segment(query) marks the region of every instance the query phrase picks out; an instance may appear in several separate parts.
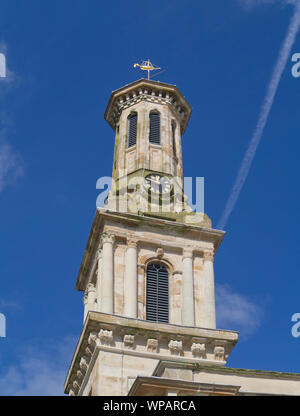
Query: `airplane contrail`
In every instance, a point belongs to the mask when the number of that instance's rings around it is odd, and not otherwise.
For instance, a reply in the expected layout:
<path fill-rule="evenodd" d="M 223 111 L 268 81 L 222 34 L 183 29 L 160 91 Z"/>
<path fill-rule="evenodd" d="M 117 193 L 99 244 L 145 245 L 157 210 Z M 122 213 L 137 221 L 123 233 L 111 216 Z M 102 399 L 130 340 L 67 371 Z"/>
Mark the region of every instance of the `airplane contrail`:
<path fill-rule="evenodd" d="M 257 124 L 243 159 L 235 181 L 233 187 L 218 224 L 217 228 L 224 229 L 230 215 L 235 205 L 247 177 L 266 124 L 276 93 L 282 74 L 284 70 L 300 26 L 300 1 L 298 0 L 295 5 L 295 9 L 285 38 L 280 49 L 278 58 L 273 70 L 272 74 L 262 106 Z"/>

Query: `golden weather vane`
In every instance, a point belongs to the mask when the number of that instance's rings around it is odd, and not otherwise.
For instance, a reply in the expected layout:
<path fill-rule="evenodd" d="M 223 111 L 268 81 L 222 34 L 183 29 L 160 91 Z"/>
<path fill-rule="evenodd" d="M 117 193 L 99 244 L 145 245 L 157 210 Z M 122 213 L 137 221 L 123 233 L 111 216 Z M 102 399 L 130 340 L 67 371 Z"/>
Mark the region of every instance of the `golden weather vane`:
<path fill-rule="evenodd" d="M 150 80 L 150 71 L 162 69 L 159 67 L 154 67 L 152 63 L 151 63 L 149 59 L 147 60 L 143 60 L 141 64 L 136 63 L 135 62 L 134 67 L 139 67 L 141 70 L 149 72 L 148 73 L 148 80 Z"/>

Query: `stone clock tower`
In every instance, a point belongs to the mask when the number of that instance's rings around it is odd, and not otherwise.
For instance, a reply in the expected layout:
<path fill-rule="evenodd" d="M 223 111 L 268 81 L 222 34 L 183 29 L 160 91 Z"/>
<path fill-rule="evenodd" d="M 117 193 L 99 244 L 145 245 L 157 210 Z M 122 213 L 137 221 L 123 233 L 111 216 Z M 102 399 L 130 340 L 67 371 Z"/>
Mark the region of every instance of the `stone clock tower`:
<path fill-rule="evenodd" d="M 210 219 L 203 213 L 193 212 L 183 191 L 182 145 L 181 141 L 191 114 L 191 106 L 175 86 L 150 80 L 142 79 L 112 92 L 104 117 L 116 133 L 113 167 L 113 185 L 103 209 L 97 208 L 75 287 L 84 293 L 84 324 L 65 383 L 65 392 L 71 395 L 153 395 L 210 394 L 237 395 L 245 383 L 240 372 L 236 377 L 236 369 L 225 368 L 226 361 L 238 339 L 237 332 L 216 329 L 214 286 L 214 257 L 225 232 L 212 228 Z M 247 377 L 255 381 L 256 374 L 247 373 Z"/>

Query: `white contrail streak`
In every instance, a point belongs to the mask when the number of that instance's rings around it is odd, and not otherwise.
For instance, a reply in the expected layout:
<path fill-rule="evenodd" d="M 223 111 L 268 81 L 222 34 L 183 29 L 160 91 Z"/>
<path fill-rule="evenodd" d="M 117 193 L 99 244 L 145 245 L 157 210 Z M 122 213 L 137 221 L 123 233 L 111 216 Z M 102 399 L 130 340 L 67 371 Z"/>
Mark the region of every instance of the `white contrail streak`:
<path fill-rule="evenodd" d="M 235 205 L 247 177 L 259 143 L 261 139 L 274 99 L 280 80 L 288 59 L 297 34 L 300 26 L 300 1 L 298 0 L 295 6 L 294 14 L 289 25 L 286 37 L 280 49 L 278 58 L 273 70 L 272 76 L 268 86 L 266 95 L 264 99 L 258 121 L 250 142 L 243 159 L 237 176 L 235 182 L 220 219 L 217 228 L 224 229 L 230 215 Z"/>

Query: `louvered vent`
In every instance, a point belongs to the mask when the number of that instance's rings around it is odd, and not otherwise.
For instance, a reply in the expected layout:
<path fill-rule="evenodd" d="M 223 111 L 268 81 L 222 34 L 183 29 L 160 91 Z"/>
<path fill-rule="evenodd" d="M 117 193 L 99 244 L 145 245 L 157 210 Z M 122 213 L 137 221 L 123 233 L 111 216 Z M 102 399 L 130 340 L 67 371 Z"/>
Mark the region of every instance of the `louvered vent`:
<path fill-rule="evenodd" d="M 168 271 L 166 267 L 162 264 L 158 263 L 152 263 L 147 268 L 147 274 L 146 297 L 146 320 L 150 321 L 159 322 L 169 322 L 169 296 Z"/>
<path fill-rule="evenodd" d="M 137 131 L 137 115 L 135 112 L 128 117 L 128 121 L 129 125 L 128 126 L 128 147 L 131 147 L 136 145 Z"/>
<path fill-rule="evenodd" d="M 158 113 L 153 112 L 151 113 L 150 114 L 150 130 L 149 139 L 150 143 L 159 144 L 160 144 L 160 114 Z"/>

